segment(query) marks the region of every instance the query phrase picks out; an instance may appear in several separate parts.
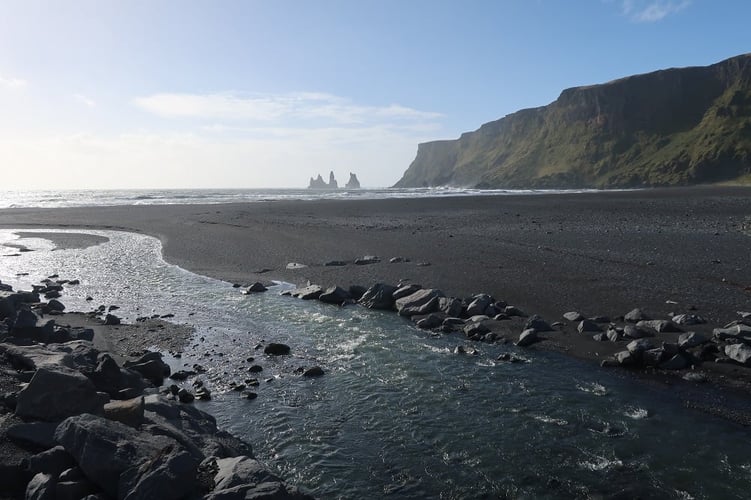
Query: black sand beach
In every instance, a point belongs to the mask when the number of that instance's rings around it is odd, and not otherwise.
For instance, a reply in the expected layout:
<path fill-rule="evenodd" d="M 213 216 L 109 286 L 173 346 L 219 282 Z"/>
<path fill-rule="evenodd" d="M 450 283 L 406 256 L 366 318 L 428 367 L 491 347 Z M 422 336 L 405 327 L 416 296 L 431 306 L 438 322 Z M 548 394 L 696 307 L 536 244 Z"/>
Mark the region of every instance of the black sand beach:
<path fill-rule="evenodd" d="M 165 260 L 198 273 L 242 284 L 260 280 L 283 280 L 297 284 L 339 285 L 410 282 L 441 289 L 447 294 L 461 297 L 483 292 L 556 322 L 564 312 L 575 310 L 589 316 L 601 315 L 618 318 L 637 306 L 654 318 L 667 318 L 669 313 L 696 312 L 718 327 L 738 318 L 737 311 L 751 311 L 751 264 L 748 258 L 751 239 L 751 187 L 696 187 L 591 193 L 340 201 L 278 201 L 248 204 L 143 206 L 50 209 L 8 209 L 0 211 L 0 226 L 39 228 L 103 228 L 147 233 L 163 241 Z M 559 335 L 551 345 L 578 357 L 600 359 L 615 352 L 615 343 L 598 343 L 573 331 Z M 381 258 L 378 264 L 354 265 L 354 259 L 371 254 Z M 745 369 L 723 366 L 720 371 L 732 371 L 745 380 Z M 332 260 L 347 261 L 346 266 L 323 266 Z M 389 263 L 391 257 L 406 257 L 410 262 Z M 292 261 L 308 267 L 287 270 Z"/>

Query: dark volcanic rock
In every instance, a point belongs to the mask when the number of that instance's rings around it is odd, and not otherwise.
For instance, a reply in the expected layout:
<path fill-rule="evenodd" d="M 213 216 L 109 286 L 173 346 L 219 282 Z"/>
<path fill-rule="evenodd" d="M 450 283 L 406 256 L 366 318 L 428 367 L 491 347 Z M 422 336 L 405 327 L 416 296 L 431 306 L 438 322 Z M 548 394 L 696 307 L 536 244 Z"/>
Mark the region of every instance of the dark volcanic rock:
<path fill-rule="evenodd" d="M 259 282 L 255 282 L 249 286 L 243 293 L 246 294 L 256 293 L 260 293 L 264 292 L 268 290 L 266 286 Z"/>
<path fill-rule="evenodd" d="M 542 340 L 538 337 L 537 332 L 534 328 L 528 328 L 521 333 L 517 342 L 516 341 L 516 345 L 520 347 L 525 347 L 533 344 Z"/>
<path fill-rule="evenodd" d="M 346 302 L 351 300 L 352 298 L 349 292 L 338 286 L 332 286 L 322 293 L 318 298 L 321 302 L 332 304 L 342 304 Z"/>
<path fill-rule="evenodd" d="M 368 255 L 355 259 L 354 263 L 357 265 L 366 265 L 378 263 L 380 262 L 380 258 L 376 256 L 372 255 Z"/>
<path fill-rule="evenodd" d="M 318 377 L 324 375 L 324 372 L 322 368 L 318 366 L 314 366 L 304 371 L 303 374 L 304 377 Z"/>
<path fill-rule="evenodd" d="M 392 297 L 397 288 L 391 285 L 379 283 L 370 287 L 362 296 L 359 301 L 360 304 L 369 309 L 390 310 L 394 308 L 395 299 Z"/>
<path fill-rule="evenodd" d="M 290 353 L 290 348 L 288 345 L 280 343 L 269 343 L 264 349 L 264 353 L 270 355 L 286 355 Z"/>
<path fill-rule="evenodd" d="M 403 316 L 425 315 L 437 311 L 439 306 L 439 298 L 444 296 L 442 291 L 435 289 L 421 289 L 409 295 L 397 299 L 395 303 L 398 313 Z"/>
<path fill-rule="evenodd" d="M 311 300 L 318 299 L 323 292 L 323 288 L 318 285 L 309 285 L 309 286 L 297 289 L 291 292 L 291 296 L 299 298 L 303 300 Z"/>

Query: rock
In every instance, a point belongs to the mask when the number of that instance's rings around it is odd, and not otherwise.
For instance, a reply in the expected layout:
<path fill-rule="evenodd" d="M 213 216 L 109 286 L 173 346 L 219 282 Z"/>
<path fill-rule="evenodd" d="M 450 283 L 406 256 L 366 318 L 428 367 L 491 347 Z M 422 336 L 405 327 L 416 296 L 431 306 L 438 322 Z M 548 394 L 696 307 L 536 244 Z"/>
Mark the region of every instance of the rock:
<path fill-rule="evenodd" d="M 120 318 L 112 314 L 107 314 L 105 318 L 104 324 L 107 325 L 119 325 L 121 322 Z"/>
<path fill-rule="evenodd" d="M 185 380 L 190 377 L 197 375 L 197 372 L 193 370 L 180 370 L 173 373 L 169 377 L 170 379 L 180 381 Z"/>
<path fill-rule="evenodd" d="M 85 413 L 102 414 L 103 406 L 109 399 L 105 394 L 97 392 L 93 383 L 86 377 L 77 371 L 61 366 L 39 367 L 28 385 L 18 393 L 17 403 L 15 413 L 21 418 L 51 421 L 60 420 L 70 416 Z"/>
<path fill-rule="evenodd" d="M 396 289 L 392 295 L 395 300 L 408 296 L 422 289 L 421 285 L 413 284 L 409 284 L 407 285 L 403 285 Z"/>
<path fill-rule="evenodd" d="M 349 292 L 345 290 L 338 286 L 330 287 L 317 298 L 322 302 L 332 304 L 341 304 L 350 301 L 352 298 Z"/>
<path fill-rule="evenodd" d="M 572 312 L 567 312 L 563 314 L 563 318 L 569 321 L 573 322 L 577 322 L 581 321 L 586 318 L 580 313 L 575 311 L 570 311 Z"/>
<path fill-rule="evenodd" d="M 442 325 L 445 319 L 445 315 L 441 313 L 432 313 L 419 319 L 416 323 L 416 327 L 423 329 L 431 329 L 436 328 Z"/>
<path fill-rule="evenodd" d="M 641 321 L 649 320 L 650 319 L 640 308 L 635 308 L 624 316 L 625 321 L 633 323 L 637 323 Z"/>
<path fill-rule="evenodd" d="M 184 388 L 180 388 L 177 394 L 178 399 L 181 403 L 188 404 L 193 402 L 195 398 L 195 397 L 191 392 Z"/>
<path fill-rule="evenodd" d="M 264 349 L 264 353 L 268 355 L 286 355 L 290 354 L 290 346 L 280 343 L 269 343 Z"/>
<path fill-rule="evenodd" d="M 507 305 L 504 309 L 504 314 L 510 316 L 527 317 L 527 314 L 523 311 L 515 306 L 511 305 Z"/>
<path fill-rule="evenodd" d="M 59 311 L 61 312 L 65 310 L 65 305 L 64 305 L 59 301 L 55 299 L 51 299 L 47 304 L 47 308 L 52 311 Z"/>
<path fill-rule="evenodd" d="M 217 472 L 214 477 L 215 491 L 228 489 L 240 486 L 251 485 L 269 482 L 281 482 L 281 479 L 271 473 L 257 461 L 247 456 L 234 457 L 216 460 Z"/>
<path fill-rule="evenodd" d="M 39 449 L 48 449 L 53 447 L 57 444 L 54 440 L 54 433 L 58 423 L 46 422 L 36 421 L 38 422 L 20 423 L 16 424 L 9 427 L 6 432 L 6 436 L 13 442 L 23 447 L 29 446 Z"/>
<path fill-rule="evenodd" d="M 395 299 L 393 298 L 393 294 L 396 290 L 395 286 L 379 283 L 370 287 L 362 296 L 359 301 L 360 304 L 369 309 L 386 310 L 390 310 L 394 308 Z"/>
<path fill-rule="evenodd" d="M 633 354 L 638 354 L 649 349 L 655 348 L 654 347 L 651 342 L 647 339 L 637 339 L 632 341 L 626 346 L 627 350 Z"/>
<path fill-rule="evenodd" d="M 595 341 L 599 342 L 608 340 L 607 335 L 604 333 L 598 333 L 594 335 L 593 334 L 592 339 Z"/>
<path fill-rule="evenodd" d="M 467 307 L 467 316 L 484 315 L 487 307 L 493 303 L 493 299 L 490 295 L 484 294 L 479 294 L 474 296 L 473 296 L 471 301 Z"/>
<path fill-rule="evenodd" d="M 36 327 L 38 320 L 38 318 L 36 314 L 30 310 L 26 309 L 20 309 L 17 314 L 13 329 L 18 330 Z"/>
<path fill-rule="evenodd" d="M 691 314 L 681 314 L 673 317 L 672 320 L 675 324 L 680 325 L 695 325 L 704 324 L 707 322 L 703 318 L 697 315 Z"/>
<path fill-rule="evenodd" d="M 393 264 L 396 263 L 408 262 L 410 260 L 403 258 L 405 257 L 398 256 L 397 257 L 393 257 L 389 259 L 389 262 Z"/>
<path fill-rule="evenodd" d="M 645 366 L 656 367 L 660 365 L 665 359 L 666 355 L 664 349 L 660 348 L 654 348 L 652 349 L 647 349 L 641 353 L 642 361 Z"/>
<path fill-rule="evenodd" d="M 634 325 L 628 324 L 623 327 L 623 335 L 628 338 L 632 339 L 636 339 L 648 337 L 653 337 L 655 333 L 639 328 Z"/>
<path fill-rule="evenodd" d="M 292 296 L 304 300 L 313 300 L 318 299 L 323 292 L 323 288 L 318 285 L 310 285 L 305 287 L 294 290 L 291 293 Z"/>
<path fill-rule="evenodd" d="M 140 426 L 144 421 L 144 412 L 145 406 L 143 397 L 139 396 L 128 400 L 120 401 L 113 401 L 104 405 L 104 415 L 107 419 L 119 422 L 134 428 Z"/>
<path fill-rule="evenodd" d="M 542 318 L 538 315 L 534 315 L 529 318 L 525 324 L 525 329 L 533 329 L 538 332 L 544 332 L 553 331 L 553 328 Z"/>
<path fill-rule="evenodd" d="M 329 260 L 331 261 L 327 261 L 323 264 L 324 266 L 325 267 L 339 267 L 346 266 L 347 262 L 346 261 L 338 260 Z"/>
<path fill-rule="evenodd" d="M 248 372 L 253 373 L 259 373 L 263 371 L 263 367 L 259 365 L 253 365 L 248 368 Z"/>
<path fill-rule="evenodd" d="M 637 360 L 632 352 L 628 350 L 624 351 L 621 351 L 615 354 L 614 357 L 619 366 L 632 366 L 637 364 Z"/>
<path fill-rule="evenodd" d="M 25 498 L 27 500 L 56 500 L 56 496 L 55 491 L 56 481 L 51 474 L 37 473 L 28 484 L 26 489 Z"/>
<path fill-rule="evenodd" d="M 407 296 L 397 299 L 395 303 L 397 310 L 400 315 L 410 317 L 416 315 L 422 315 L 429 314 L 438 310 L 439 298 L 444 296 L 442 291 L 435 289 L 421 289 Z"/>
<path fill-rule="evenodd" d="M 462 330 L 467 338 L 473 338 L 484 335 L 490 332 L 489 328 L 481 322 L 472 322 L 465 325 Z"/>
<path fill-rule="evenodd" d="M 199 461 L 189 453 L 176 446 L 167 446 L 161 450 L 152 458 L 142 463 L 140 467 L 133 467 L 125 471 L 121 475 L 118 487 L 118 498 L 123 498 L 129 500 L 144 499 L 154 499 L 175 500 L 185 498 L 196 489 L 197 483 L 196 479 Z"/>
<path fill-rule="evenodd" d="M 606 323 L 610 323 L 611 321 L 609 317 L 600 315 L 601 316 L 595 316 L 588 318 L 591 321 L 595 323 L 601 324 Z"/>
<path fill-rule="evenodd" d="M 691 332 L 686 333 L 682 334 L 678 337 L 678 344 L 682 349 L 687 349 L 701 345 L 706 343 L 710 340 L 703 335 L 699 333 Z"/>
<path fill-rule="evenodd" d="M 666 370 L 680 370 L 688 367 L 689 363 L 684 356 L 679 353 L 674 355 L 668 360 L 660 364 L 659 368 Z"/>
<path fill-rule="evenodd" d="M 751 347 L 743 343 L 738 343 L 725 346 L 725 354 L 731 359 L 736 362 L 747 366 L 751 364 Z"/>
<path fill-rule="evenodd" d="M 525 347 L 542 340 L 537 336 L 537 332 L 534 328 L 530 328 L 523 331 L 520 335 L 516 345 L 520 347 Z"/>
<path fill-rule="evenodd" d="M 266 286 L 259 282 L 255 282 L 249 286 L 243 293 L 245 294 L 258 293 L 266 292 L 268 289 Z"/>
<path fill-rule="evenodd" d="M 174 441 L 164 436 L 143 434 L 126 425 L 89 414 L 83 414 L 65 419 L 57 428 L 55 438 L 75 460 L 88 479 L 95 483 L 111 497 L 117 497 L 122 473 L 131 468 L 137 469 L 142 464 L 156 456 L 164 449 L 174 445 Z"/>
<path fill-rule="evenodd" d="M 318 377 L 324 375 L 324 372 L 322 368 L 318 366 L 314 366 L 304 371 L 303 374 L 304 377 Z"/>
<path fill-rule="evenodd" d="M 461 315 L 463 306 L 462 305 L 462 301 L 457 298 L 453 297 L 439 297 L 438 305 L 438 309 L 445 314 L 450 317 L 455 317 L 457 318 Z"/>
<path fill-rule="evenodd" d="M 355 173 L 350 173 L 350 177 L 345 186 L 346 189 L 360 189 L 361 185 Z"/>
<path fill-rule="evenodd" d="M 286 265 L 286 269 L 289 270 L 294 270 L 307 268 L 308 266 L 304 264 L 295 262 L 291 262 L 287 264 Z"/>
<path fill-rule="evenodd" d="M 170 366 L 162 361 L 162 354 L 157 352 L 148 352 L 134 361 L 126 361 L 123 365 L 124 367 L 139 373 L 146 379 L 152 382 L 154 385 L 159 386 L 163 383 L 165 377 L 169 376 L 171 372 Z"/>
<path fill-rule="evenodd" d="M 57 477 L 64 471 L 76 465 L 71 455 L 67 453 L 65 449 L 61 446 L 57 446 L 37 454 L 29 458 L 28 469 L 33 474 L 41 473 L 48 474 Z"/>
<path fill-rule="evenodd" d="M 380 258 L 376 256 L 372 255 L 368 255 L 355 259 L 354 263 L 357 265 L 366 265 L 378 263 L 380 262 Z"/>
<path fill-rule="evenodd" d="M 605 334 L 605 336 L 609 341 L 614 342 L 620 341 L 622 336 L 621 332 L 614 328 L 609 328 Z"/>
<path fill-rule="evenodd" d="M 577 329 L 579 333 L 590 333 L 601 332 L 602 330 L 598 324 L 591 320 L 587 319 L 583 319 L 578 323 Z"/>
<path fill-rule="evenodd" d="M 674 332 L 682 332 L 682 330 L 670 321 L 664 320 L 641 320 L 636 324 L 637 328 L 644 329 L 650 329 L 654 330 L 659 333 Z"/>
<path fill-rule="evenodd" d="M 684 374 L 682 378 L 685 380 L 692 382 L 701 383 L 707 382 L 707 377 L 704 373 L 691 371 Z"/>
<path fill-rule="evenodd" d="M 724 328 L 715 328 L 713 331 L 713 338 L 717 340 L 738 340 L 744 342 L 751 342 L 751 329 L 745 325 L 738 324 Z"/>
<path fill-rule="evenodd" d="M 348 291 L 353 301 L 359 301 L 368 289 L 364 287 L 359 285 L 349 285 Z"/>

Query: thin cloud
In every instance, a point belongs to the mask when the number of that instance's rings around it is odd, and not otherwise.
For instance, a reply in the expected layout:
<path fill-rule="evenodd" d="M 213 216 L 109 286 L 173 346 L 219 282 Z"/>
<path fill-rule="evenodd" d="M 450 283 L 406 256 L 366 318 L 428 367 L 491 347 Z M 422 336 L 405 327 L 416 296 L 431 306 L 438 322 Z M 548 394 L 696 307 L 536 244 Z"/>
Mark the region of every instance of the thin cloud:
<path fill-rule="evenodd" d="M 27 81 L 22 79 L 16 78 L 8 78 L 0 76 L 0 87 L 15 89 L 22 88 L 27 85 Z"/>
<path fill-rule="evenodd" d="M 135 105 L 146 111 L 163 117 L 176 118 L 194 118 L 212 120 L 225 120 L 272 123 L 287 120 L 305 120 L 322 121 L 343 124 L 362 124 L 382 120 L 434 120 L 443 116 L 438 113 L 426 112 L 395 104 L 383 106 L 366 106 L 353 103 L 347 99 L 323 93 L 304 92 L 277 95 L 269 94 L 244 95 L 233 93 L 191 94 L 163 93 L 134 98 Z"/>
<path fill-rule="evenodd" d="M 622 5 L 622 11 L 625 16 L 629 17 L 632 21 L 646 23 L 651 23 L 660 21 L 669 16 L 682 11 L 691 5 L 691 0 L 623 0 Z"/>
<path fill-rule="evenodd" d="M 81 94 L 76 94 L 73 96 L 75 100 L 84 105 L 91 108 L 96 106 L 96 102 L 89 98 Z"/>

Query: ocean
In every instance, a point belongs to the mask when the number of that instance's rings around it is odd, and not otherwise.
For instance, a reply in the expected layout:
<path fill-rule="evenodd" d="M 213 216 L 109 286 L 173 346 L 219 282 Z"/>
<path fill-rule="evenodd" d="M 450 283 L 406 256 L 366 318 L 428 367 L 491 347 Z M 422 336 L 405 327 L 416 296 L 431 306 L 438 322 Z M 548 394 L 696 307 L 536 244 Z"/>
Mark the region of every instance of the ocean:
<path fill-rule="evenodd" d="M 214 204 L 244 202 L 262 202 L 282 200 L 349 199 L 373 199 L 451 196 L 500 195 L 539 194 L 567 192 L 578 193 L 593 190 L 527 190 L 481 189 L 440 187 L 403 189 L 389 188 L 370 188 L 351 190 L 345 189 L 331 190 L 289 189 L 184 189 L 150 190 L 146 189 L 132 190 L 70 190 L 0 191 L 0 208 L 14 208 L 35 207 L 44 208 L 98 206 L 191 204 Z"/>
<path fill-rule="evenodd" d="M 121 306 L 117 314 L 129 321 L 150 314 L 175 314 L 171 321 L 193 326 L 196 334 L 180 359 L 166 355 L 174 371 L 199 362 L 208 370 L 200 376 L 215 398 L 195 405 L 217 416 L 219 425 L 252 443 L 255 455 L 291 482 L 299 484 L 320 498 L 365 499 L 394 498 L 611 498 L 747 499 L 751 470 L 747 429 L 682 406 L 684 388 L 646 384 L 619 370 L 608 370 L 555 353 L 517 348 L 512 345 L 469 344 L 461 335 L 425 333 L 397 314 L 304 301 L 279 295 L 292 285 L 279 282 L 264 294 L 243 295 L 229 283 L 195 274 L 163 261 L 160 241 L 144 235 L 113 231 L 84 231 L 109 238 L 107 242 L 84 249 L 57 249 L 47 240 L 27 237 L 21 242 L 32 251 L 20 253 L 3 243 L 19 243 L 13 229 L 0 229 L 0 280 L 22 290 L 50 275 L 82 280 L 79 286 L 67 287 L 61 300 L 72 310 L 88 311 L 100 304 Z M 292 347 L 292 356 L 267 358 L 255 347 L 263 341 L 284 342 Z M 242 399 L 231 384 L 258 377 L 257 400 Z M 302 378 L 297 368 L 321 365 L 326 375 L 315 379 Z M 477 355 L 454 354 L 459 344 L 478 349 Z M 249 357 L 264 368 L 258 376 L 248 373 Z M 511 353 L 523 362 L 513 363 L 497 360 L 500 354 Z"/>

